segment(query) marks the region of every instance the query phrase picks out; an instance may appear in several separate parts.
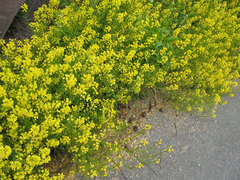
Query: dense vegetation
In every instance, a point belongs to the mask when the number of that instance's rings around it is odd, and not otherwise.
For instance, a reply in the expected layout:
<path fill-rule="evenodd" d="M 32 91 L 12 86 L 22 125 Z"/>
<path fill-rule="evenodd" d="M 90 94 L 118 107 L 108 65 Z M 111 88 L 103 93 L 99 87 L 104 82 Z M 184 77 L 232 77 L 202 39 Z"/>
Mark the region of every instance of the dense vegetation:
<path fill-rule="evenodd" d="M 42 179 L 57 178 L 61 179 L 64 175 L 51 176 L 48 170 L 42 166 L 50 161 L 52 152 L 60 152 L 71 158 L 75 164 L 76 171 L 88 176 L 106 175 L 108 170 L 113 167 L 117 168 L 121 166 L 121 153 L 126 150 L 123 145 L 133 137 L 127 131 L 127 125 L 117 119 L 117 105 L 126 104 L 143 90 L 150 88 L 158 89 L 175 103 L 178 107 L 189 111 L 208 112 L 213 114 L 217 104 L 221 103 L 221 97 L 226 94 L 230 94 L 237 83 L 231 80 L 239 78 L 240 52 L 239 48 L 240 40 L 239 1 L 205 0 L 187 0 L 163 1 L 159 2 L 151 0 L 85 0 L 82 4 L 79 0 L 59 6 L 59 0 L 50 0 L 49 6 L 43 5 L 35 14 L 35 22 L 30 25 L 33 29 L 34 34 L 30 40 L 26 39 L 24 42 L 13 40 L 6 44 L 2 39 L 0 43 L 0 133 L 0 179 Z M 123 133 L 127 136 L 119 138 Z"/>

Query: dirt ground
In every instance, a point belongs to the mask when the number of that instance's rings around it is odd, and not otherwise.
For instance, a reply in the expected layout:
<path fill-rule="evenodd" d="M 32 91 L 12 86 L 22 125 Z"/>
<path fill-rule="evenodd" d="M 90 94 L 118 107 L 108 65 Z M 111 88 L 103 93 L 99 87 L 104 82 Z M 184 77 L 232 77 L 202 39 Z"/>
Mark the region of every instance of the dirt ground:
<path fill-rule="evenodd" d="M 44 4 L 46 4 L 50 1 L 48 0 L 26 0 L 27 5 L 28 3 L 28 8 L 29 10 L 26 17 L 24 16 L 19 12 L 15 17 L 4 38 L 6 41 L 7 42 L 11 39 L 23 40 L 27 38 L 30 39 L 32 35 L 31 29 L 28 27 L 28 23 L 32 22 L 34 19 L 34 12 L 40 7 Z"/>

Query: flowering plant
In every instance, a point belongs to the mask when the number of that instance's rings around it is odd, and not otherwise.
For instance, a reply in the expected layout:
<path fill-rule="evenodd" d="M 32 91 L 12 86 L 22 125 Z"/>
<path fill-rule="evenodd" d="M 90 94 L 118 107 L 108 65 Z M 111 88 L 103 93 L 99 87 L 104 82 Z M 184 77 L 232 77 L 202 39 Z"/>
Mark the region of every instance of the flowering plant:
<path fill-rule="evenodd" d="M 153 1 L 141 0 L 101 0 L 69 1 L 64 7 L 58 8 L 60 0 L 50 0 L 49 6 L 43 5 L 35 14 L 35 22 L 31 23 L 34 33 L 31 40 L 20 41 L 12 40 L 7 44 L 1 39 L 0 76 L 0 152 L 0 178 L 5 179 L 30 179 L 63 178 L 63 174 L 50 174 L 48 169 L 43 166 L 51 161 L 51 154 L 59 152 L 66 154 L 74 162 L 76 171 L 88 176 L 106 175 L 109 167 L 120 168 L 122 159 L 115 159 L 114 155 L 124 151 L 124 144 L 131 139 L 131 135 L 123 136 L 123 131 L 126 135 L 127 125 L 117 119 L 117 104 L 127 103 L 133 96 L 138 94 L 144 89 L 152 87 L 159 89 L 177 102 L 181 102 L 189 110 L 198 108 L 202 111 L 208 109 L 205 102 L 212 102 L 215 107 L 221 100 L 222 95 L 231 92 L 236 83 L 230 80 L 239 78 L 239 62 L 240 23 L 237 14 L 239 8 L 233 5 L 229 9 L 226 4 L 215 0 L 211 3 L 205 0 L 197 2 L 181 0 L 176 1 L 177 6 L 166 8 L 164 4 Z"/>

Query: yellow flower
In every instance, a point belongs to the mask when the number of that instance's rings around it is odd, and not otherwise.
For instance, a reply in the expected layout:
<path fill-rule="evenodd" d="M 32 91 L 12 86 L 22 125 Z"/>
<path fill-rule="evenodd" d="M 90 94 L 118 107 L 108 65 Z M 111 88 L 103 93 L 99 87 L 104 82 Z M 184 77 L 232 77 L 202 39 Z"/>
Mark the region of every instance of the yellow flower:
<path fill-rule="evenodd" d="M 25 2 L 21 7 L 23 12 L 26 13 L 28 12 L 28 6 Z"/>
<path fill-rule="evenodd" d="M 148 144 L 147 140 L 146 142 L 146 137 L 145 139 L 140 141 L 144 147 L 147 143 Z"/>
<path fill-rule="evenodd" d="M 155 163 L 158 164 L 160 163 L 160 159 L 155 159 Z"/>
<path fill-rule="evenodd" d="M 140 163 L 134 167 L 138 168 L 142 168 L 143 167 L 142 163 Z"/>
<path fill-rule="evenodd" d="M 201 112 L 203 111 L 203 107 L 199 107 L 198 109 L 200 113 Z"/>
<path fill-rule="evenodd" d="M 158 144 L 162 144 L 162 139 L 158 140 L 157 141 Z"/>
<path fill-rule="evenodd" d="M 187 111 L 191 111 L 192 109 L 191 105 L 190 107 L 189 105 L 187 108 Z"/>
<path fill-rule="evenodd" d="M 150 130 L 152 126 L 147 124 L 146 126 L 145 124 L 145 129 L 148 130 Z"/>
<path fill-rule="evenodd" d="M 174 150 L 173 148 L 172 150 L 172 145 L 171 145 L 168 150 L 168 152 L 173 152 Z"/>
<path fill-rule="evenodd" d="M 90 174 L 91 172 L 91 178 L 99 176 L 98 175 L 96 171 L 97 170 L 91 170 Z"/>

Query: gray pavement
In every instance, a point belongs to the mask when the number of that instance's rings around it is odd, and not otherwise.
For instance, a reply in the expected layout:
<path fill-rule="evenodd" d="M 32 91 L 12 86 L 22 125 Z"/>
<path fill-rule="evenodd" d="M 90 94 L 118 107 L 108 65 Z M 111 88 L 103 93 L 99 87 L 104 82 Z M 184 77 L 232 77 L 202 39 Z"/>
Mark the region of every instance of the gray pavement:
<path fill-rule="evenodd" d="M 153 128 L 149 131 L 150 141 L 161 138 L 163 139 L 163 148 L 173 145 L 174 150 L 171 154 L 162 158 L 160 164 L 156 164 L 144 167 L 140 169 L 130 170 L 124 168 L 122 172 L 116 172 L 105 178 L 97 178 L 95 179 L 118 180 L 146 180 L 144 179 L 153 180 L 240 180 L 240 94 L 235 94 L 234 98 L 225 98 L 228 100 L 228 104 L 223 106 L 219 106 L 217 110 L 217 117 L 208 119 L 204 118 L 195 117 L 187 114 L 174 112 L 175 111 L 165 109 L 164 112 L 157 112 L 146 118 Z"/>

